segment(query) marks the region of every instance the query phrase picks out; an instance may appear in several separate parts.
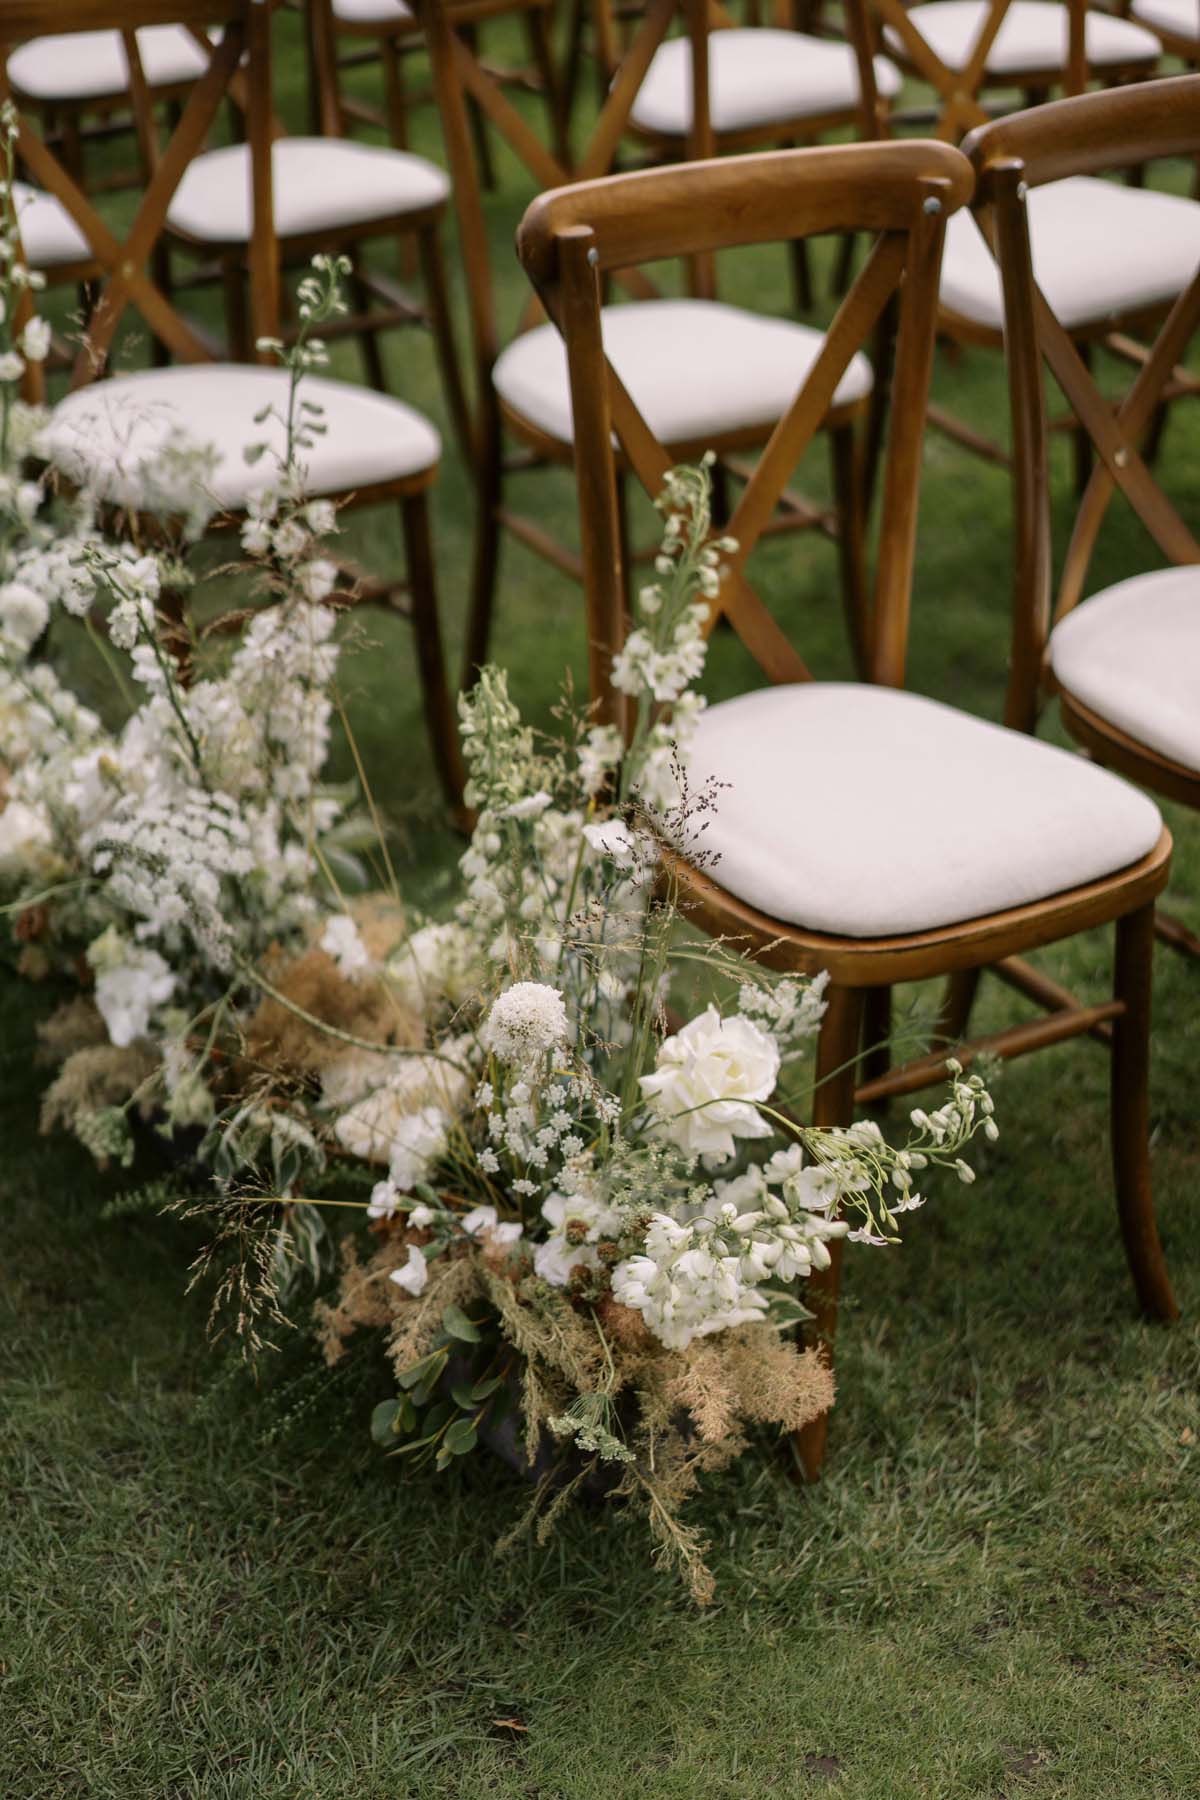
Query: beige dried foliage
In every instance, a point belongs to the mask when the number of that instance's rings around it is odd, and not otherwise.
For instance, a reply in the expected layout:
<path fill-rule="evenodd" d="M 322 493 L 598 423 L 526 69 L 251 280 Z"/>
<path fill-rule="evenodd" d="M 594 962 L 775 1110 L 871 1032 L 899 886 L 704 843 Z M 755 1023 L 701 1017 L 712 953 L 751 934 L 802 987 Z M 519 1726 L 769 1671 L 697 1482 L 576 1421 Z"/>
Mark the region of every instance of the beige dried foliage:
<path fill-rule="evenodd" d="M 37 1024 L 38 1047 L 35 1060 L 42 1065 L 60 1065 L 75 1051 L 108 1043 L 108 1033 L 102 1017 L 90 997 L 80 994 L 67 1001 L 45 1020 Z"/>
<path fill-rule="evenodd" d="M 442 1257 L 430 1265 L 426 1288 L 419 1297 L 408 1297 L 392 1283 L 386 1285 L 393 1303 L 393 1322 L 387 1348 L 389 1357 L 398 1375 L 418 1360 L 432 1347 L 441 1330 L 441 1317 L 448 1304 L 464 1307 L 477 1297 L 481 1290 L 480 1264 L 477 1256 L 469 1251 L 466 1255 Z M 408 1254 L 405 1245 L 396 1262 L 403 1262 Z"/>
<path fill-rule="evenodd" d="M 744 1419 L 778 1425 L 788 1431 L 797 1431 L 833 1406 L 835 1389 L 833 1373 L 817 1352 L 780 1337 L 768 1326 L 747 1326 L 728 1334 L 723 1354 L 726 1371 L 736 1390 L 739 1413 Z"/>
<path fill-rule="evenodd" d="M 565 1294 L 529 1278 L 516 1284 L 484 1267 L 481 1271 L 484 1291 L 499 1315 L 503 1334 L 523 1356 L 561 1374 L 575 1392 L 585 1393 L 595 1389 L 604 1368 L 603 1350 L 595 1327 L 576 1311 Z"/>
<path fill-rule="evenodd" d="M 364 1266 L 355 1239 L 347 1234 L 339 1245 L 341 1269 L 337 1299 L 333 1302 L 318 1301 L 314 1309 L 316 1334 L 327 1363 L 332 1366 L 345 1354 L 348 1339 L 359 1329 L 387 1327 L 391 1322 L 392 1310 L 384 1279 L 372 1278 L 378 1258 L 373 1258 L 371 1264 Z M 391 1266 L 399 1266 L 405 1256 L 397 1253 Z"/>
<path fill-rule="evenodd" d="M 287 1002 L 337 1030 L 372 1043 L 412 1048 L 424 1043 L 424 1025 L 416 1013 L 401 1003 L 380 978 L 352 981 L 341 974 L 333 958 L 315 945 L 297 958 L 268 957 L 263 973 L 283 998 L 263 997 L 247 1028 L 244 1053 L 251 1066 L 295 1075 L 316 1074 L 347 1052 L 345 1042 L 298 1017 Z M 377 924 L 376 935 L 384 934 L 384 925 Z"/>
<path fill-rule="evenodd" d="M 736 1429 L 739 1407 L 739 1393 L 726 1368 L 726 1360 L 719 1345 L 711 1340 L 699 1340 L 675 1360 L 678 1366 L 671 1372 L 663 1385 L 664 1397 L 671 1407 L 686 1410 L 700 1439 L 710 1443 L 718 1442 Z"/>
<path fill-rule="evenodd" d="M 122 1049 L 107 1043 L 73 1051 L 65 1060 L 58 1075 L 43 1096 L 40 1120 L 41 1134 L 48 1135 L 58 1128 L 72 1129 L 79 1118 L 100 1108 L 124 1104 L 146 1083 L 147 1089 L 138 1102 L 139 1117 L 149 1120 L 156 1106 L 155 1084 L 149 1081 L 160 1067 L 157 1057 L 135 1044 Z"/>

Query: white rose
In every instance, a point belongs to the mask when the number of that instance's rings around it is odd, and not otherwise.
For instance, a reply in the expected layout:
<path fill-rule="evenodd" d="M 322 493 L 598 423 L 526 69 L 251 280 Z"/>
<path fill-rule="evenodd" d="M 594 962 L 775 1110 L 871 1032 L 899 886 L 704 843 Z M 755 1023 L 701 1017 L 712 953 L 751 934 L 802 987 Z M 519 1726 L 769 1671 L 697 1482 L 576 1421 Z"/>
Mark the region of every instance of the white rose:
<path fill-rule="evenodd" d="M 735 1154 L 735 1138 L 759 1138 L 771 1135 L 772 1128 L 752 1103 L 766 1100 L 775 1088 L 781 1059 L 775 1040 L 750 1021 L 738 1015 L 726 1021 L 712 1004 L 661 1046 L 655 1072 L 641 1078 L 640 1085 L 656 1118 L 658 1131 L 690 1155 L 727 1159 Z"/>

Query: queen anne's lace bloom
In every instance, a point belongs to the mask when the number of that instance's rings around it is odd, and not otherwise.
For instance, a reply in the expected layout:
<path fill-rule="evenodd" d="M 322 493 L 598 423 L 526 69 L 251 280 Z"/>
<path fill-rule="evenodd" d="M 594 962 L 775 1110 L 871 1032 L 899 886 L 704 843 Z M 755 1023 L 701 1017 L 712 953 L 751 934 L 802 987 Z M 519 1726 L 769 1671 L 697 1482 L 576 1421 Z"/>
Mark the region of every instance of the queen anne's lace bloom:
<path fill-rule="evenodd" d="M 567 1039 L 568 1021 L 561 991 L 543 983 L 520 982 L 500 994 L 493 1003 L 480 1034 L 483 1047 L 504 1063 L 520 1068 L 533 1063 Z"/>

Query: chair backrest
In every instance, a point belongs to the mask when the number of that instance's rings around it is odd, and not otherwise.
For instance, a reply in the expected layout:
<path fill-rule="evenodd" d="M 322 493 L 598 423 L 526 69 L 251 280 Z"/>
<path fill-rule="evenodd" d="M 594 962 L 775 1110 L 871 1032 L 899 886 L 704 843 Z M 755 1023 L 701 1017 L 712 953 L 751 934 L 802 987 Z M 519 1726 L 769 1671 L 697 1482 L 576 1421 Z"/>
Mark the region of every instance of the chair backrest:
<path fill-rule="evenodd" d="M 0 101 L 11 99 L 5 58 L 17 42 L 41 35 L 108 29 L 120 30 L 129 67 L 131 101 L 150 177 L 126 236 L 117 236 L 29 118 L 21 117 L 17 145 L 18 160 L 37 184 L 60 202 L 86 239 L 103 273 L 103 284 L 89 320 L 86 344 L 75 359 L 71 386 L 80 386 L 104 371 L 120 321 L 128 308 L 135 306 L 149 330 L 181 360 L 210 361 L 211 352 L 147 271 L 150 255 L 163 230 L 168 207 L 190 160 L 202 150 L 223 99 L 235 91 L 245 117 L 247 140 L 251 150 L 255 228 L 250 251 L 251 311 L 255 339 L 278 331 L 279 279 L 271 189 L 271 15 L 280 0 L 5 0 L 0 12 Z M 161 146 L 136 39 L 137 28 L 163 23 L 184 26 L 208 56 L 208 68 L 192 88 L 169 140 Z"/>
<path fill-rule="evenodd" d="M 938 143 L 911 141 L 778 151 L 616 176 L 543 195 L 529 208 L 517 237 L 520 259 L 566 343 L 570 372 L 593 697 L 611 717 L 620 713 L 610 687 L 610 666 L 625 629 L 613 431 L 646 491 L 656 495 L 673 460 L 649 428 L 604 355 L 600 314 L 602 278 L 612 271 L 663 258 L 832 233 L 861 233 L 874 239 L 860 272 L 840 304 L 807 377 L 771 436 L 722 534 L 736 538 L 707 624 L 725 618 L 772 682 L 810 679 L 801 656 L 746 578 L 747 561 L 777 507 L 792 471 L 817 432 L 849 363 L 894 302 L 898 325 L 874 592 L 871 674 L 876 681 L 900 685 L 904 676 L 922 439 L 934 341 L 940 259 L 946 218 L 970 199 L 970 167 L 958 151 Z"/>
<path fill-rule="evenodd" d="M 1117 409 L 1102 394 L 1034 278 L 1026 204 L 1029 189 L 1069 177 L 1101 174 L 1172 156 L 1195 157 L 1200 150 L 1200 76 L 1186 75 L 1049 103 L 994 123 L 970 135 L 963 147 L 976 170 L 976 219 L 999 264 L 1004 297 L 1004 328 L 1012 420 L 1015 521 L 1013 647 L 1007 720 L 1026 730 L 1035 723 L 1043 657 L 1051 624 L 1079 603 L 1102 522 L 1115 491 L 1121 490 L 1167 559 L 1180 564 L 1200 562 L 1200 545 L 1140 453 L 1144 435 L 1200 321 L 1200 269 L 1172 306 L 1130 389 Z M 1052 614 L 1052 553 L 1044 360 L 1099 455 L 1078 507 Z M 1138 253 L 1135 245 L 1113 244 L 1115 257 Z"/>
<path fill-rule="evenodd" d="M 956 143 L 970 129 L 987 122 L 989 115 L 979 98 L 986 84 L 997 85 L 987 74 L 988 59 L 1014 0 L 988 0 L 980 6 L 975 32 L 963 58 L 949 61 L 934 43 L 939 6 L 919 0 L 867 0 L 881 32 L 880 48 L 934 89 L 936 117 L 933 125 L 937 136 Z M 1062 65 L 1061 86 L 1067 96 L 1084 92 L 1090 76 L 1086 50 L 1086 22 L 1089 0 L 1061 0 L 1068 26 L 1067 53 Z M 1033 66 L 1005 72 L 1003 86 L 1025 89 L 1044 85 L 1053 68 Z M 922 5 L 922 21 L 913 20 L 909 10 L 914 3 Z"/>
<path fill-rule="evenodd" d="M 618 61 L 608 94 L 587 143 L 569 169 L 553 154 L 482 62 L 461 26 L 473 17 L 469 0 L 419 0 L 418 11 L 427 45 L 453 187 L 468 288 L 468 302 L 481 391 L 486 397 L 491 368 L 499 349 L 483 203 L 467 103 L 474 103 L 512 150 L 538 189 L 546 190 L 607 175 L 614 167 L 635 101 L 655 53 L 679 19 L 691 37 L 694 87 L 693 126 L 687 152 L 689 158 L 708 158 L 715 152 L 708 96 L 708 34 L 714 25 L 733 22 L 713 0 L 651 0 Z M 715 297 L 715 273 L 710 257 L 689 258 L 689 287 L 697 298 Z M 636 298 L 658 298 L 658 289 L 637 271 L 616 271 L 615 280 Z M 521 329 L 537 322 L 536 311 L 526 311 Z"/>

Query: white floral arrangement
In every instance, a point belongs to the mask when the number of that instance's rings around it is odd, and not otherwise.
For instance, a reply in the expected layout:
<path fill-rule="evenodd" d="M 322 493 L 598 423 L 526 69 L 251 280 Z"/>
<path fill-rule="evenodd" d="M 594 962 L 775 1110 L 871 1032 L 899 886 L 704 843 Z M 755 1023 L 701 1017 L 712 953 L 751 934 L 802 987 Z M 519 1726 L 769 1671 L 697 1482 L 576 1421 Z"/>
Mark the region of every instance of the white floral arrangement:
<path fill-rule="evenodd" d="M 742 1453 L 757 1428 L 794 1433 L 832 1404 L 827 1361 L 795 1339 L 804 1279 L 829 1265 L 831 1243 L 890 1244 L 934 1166 L 973 1176 L 961 1153 L 978 1130 L 996 1135 L 985 1083 L 953 1066 L 947 1099 L 893 1148 L 873 1121 L 836 1131 L 803 1124 L 825 979 L 781 978 L 690 928 L 664 872 L 663 844 L 696 850 L 698 821 L 717 796 L 688 792 L 686 748 L 700 711 L 707 608 L 728 543 L 710 535 L 708 468 L 674 470 L 662 494 L 663 546 L 614 677 L 632 716 L 628 736 L 562 708 L 558 735 L 542 739 L 522 721 L 496 668 L 459 702 L 474 828 L 449 918 L 410 920 L 395 889 L 366 892 L 359 852 L 378 839 L 372 799 L 325 783 L 337 668 L 330 505 L 305 499 L 302 455 L 315 417 L 295 400 L 297 384 L 323 353 L 311 330 L 340 306 L 337 264 L 324 262 L 302 287 L 303 338 L 292 362 L 287 458 L 241 530 L 261 598 L 231 652 L 193 627 L 186 545 L 203 528 L 205 452 L 182 447 L 173 459 L 180 524 L 167 543 L 129 512 L 121 540 L 87 490 L 58 495 L 37 456 L 43 423 L 12 387 L 46 334 L 9 329 L 24 274 L 16 261 L 10 119 L 0 358 L 0 904 L 22 974 L 75 987 L 42 1031 L 59 1071 L 46 1094 L 42 1125 L 72 1129 L 100 1161 L 133 1162 L 143 1127 L 188 1148 L 193 1185 L 178 1209 L 217 1217 L 218 1231 L 199 1261 L 251 1347 L 271 1322 L 307 1312 L 332 1363 L 359 1329 L 381 1334 L 396 1382 L 371 1422 L 386 1449 L 445 1467 L 483 1441 L 522 1458 L 537 1477 L 531 1512 L 546 1524 L 572 1492 L 599 1487 L 643 1505 L 661 1554 L 678 1562 L 699 1600 L 712 1593 L 701 1539 L 679 1512 L 700 1477 Z M 125 723 L 110 730 L 53 668 L 57 615 L 83 620 L 127 698 Z M 359 1226 L 335 1245 L 324 1220 L 357 1213 Z"/>

